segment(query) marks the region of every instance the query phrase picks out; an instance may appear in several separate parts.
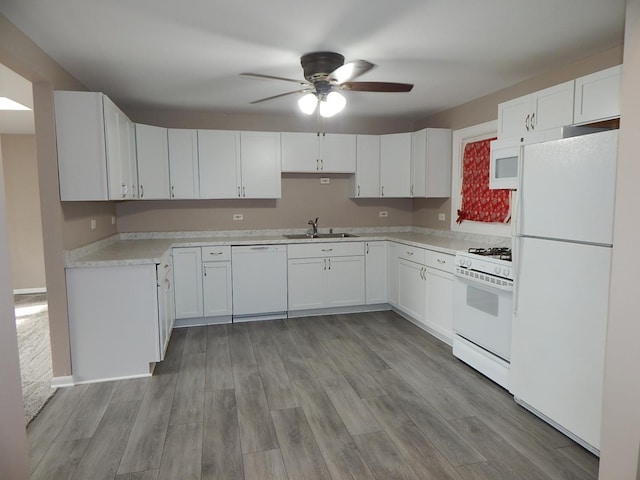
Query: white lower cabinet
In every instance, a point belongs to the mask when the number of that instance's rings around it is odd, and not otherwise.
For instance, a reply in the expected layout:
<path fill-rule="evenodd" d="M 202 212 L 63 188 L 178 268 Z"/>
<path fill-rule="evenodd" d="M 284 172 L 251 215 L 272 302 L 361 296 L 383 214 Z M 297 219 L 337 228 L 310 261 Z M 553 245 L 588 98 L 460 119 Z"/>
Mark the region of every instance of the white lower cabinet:
<path fill-rule="evenodd" d="M 426 287 L 424 322 L 428 327 L 442 339 L 451 339 L 453 334 L 452 318 L 453 314 L 453 274 L 439 270 L 427 267 L 424 274 L 426 281 L 427 289 Z"/>
<path fill-rule="evenodd" d="M 410 261 L 403 258 L 399 258 L 398 263 L 398 308 L 419 322 L 423 322 L 424 315 L 425 295 L 425 280 L 423 274 L 425 267 L 421 264 Z"/>
<path fill-rule="evenodd" d="M 230 316 L 232 312 L 231 267 L 231 247 L 226 246 L 218 247 L 178 247 L 173 249 L 173 254 L 175 293 L 175 311 L 177 319 L 188 319 L 192 318 Z"/>
<path fill-rule="evenodd" d="M 161 349 L 161 332 L 168 327 L 160 325 L 162 321 L 159 312 L 162 307 L 158 295 L 158 267 L 154 264 L 74 268 L 66 268 L 67 298 L 69 321 L 71 357 L 74 383 L 81 383 L 128 378 L 150 375 L 151 364 L 162 359 L 164 353 Z"/>
<path fill-rule="evenodd" d="M 399 259 L 398 254 L 400 245 L 394 242 L 388 242 L 387 247 L 387 266 L 388 270 L 387 274 L 388 284 L 388 300 L 389 304 L 397 308 L 399 303 L 398 292 L 398 287 Z"/>
<path fill-rule="evenodd" d="M 388 303 L 388 295 L 388 286 L 387 245 L 386 241 L 365 242 L 365 296 L 367 305 Z"/>
<path fill-rule="evenodd" d="M 288 251 L 288 310 L 292 311 L 351 306 L 365 304 L 365 271 L 364 246 L 362 242 L 346 242 L 344 243 L 315 243 L 290 245 Z"/>
<path fill-rule="evenodd" d="M 157 285 L 158 293 L 158 304 L 160 360 L 164 360 L 164 357 L 175 321 L 173 278 L 172 257 L 169 251 L 162 259 L 161 262 L 157 267 L 157 275 L 158 281 Z"/>

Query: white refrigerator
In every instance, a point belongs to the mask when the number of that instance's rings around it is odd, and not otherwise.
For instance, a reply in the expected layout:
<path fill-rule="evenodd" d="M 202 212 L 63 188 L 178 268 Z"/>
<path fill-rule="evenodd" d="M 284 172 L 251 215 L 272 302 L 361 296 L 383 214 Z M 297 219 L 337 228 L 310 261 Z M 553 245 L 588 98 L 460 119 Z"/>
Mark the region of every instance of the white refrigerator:
<path fill-rule="evenodd" d="M 609 287 L 618 134 L 614 130 L 527 146 L 522 159 L 515 220 L 514 255 L 515 280 L 511 359 L 511 390 L 517 402 L 555 426 L 594 453 L 599 454 L 600 442 L 602 397 Z"/>

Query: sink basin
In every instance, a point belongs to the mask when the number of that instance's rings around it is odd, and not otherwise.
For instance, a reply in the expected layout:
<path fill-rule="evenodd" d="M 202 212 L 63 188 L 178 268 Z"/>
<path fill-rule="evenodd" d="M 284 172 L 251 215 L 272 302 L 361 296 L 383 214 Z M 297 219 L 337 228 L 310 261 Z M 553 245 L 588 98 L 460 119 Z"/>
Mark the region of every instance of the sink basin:
<path fill-rule="evenodd" d="M 354 234 L 348 233 L 321 233 L 316 235 L 308 234 L 298 234 L 284 235 L 285 238 L 292 239 L 323 239 L 342 238 L 346 238 L 357 237 L 359 236 Z"/>

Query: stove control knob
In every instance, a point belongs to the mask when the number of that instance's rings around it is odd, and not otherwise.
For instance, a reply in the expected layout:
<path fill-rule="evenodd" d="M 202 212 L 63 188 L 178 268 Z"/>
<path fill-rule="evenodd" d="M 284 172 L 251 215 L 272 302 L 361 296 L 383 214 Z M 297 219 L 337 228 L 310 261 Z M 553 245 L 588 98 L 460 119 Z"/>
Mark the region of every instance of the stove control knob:
<path fill-rule="evenodd" d="M 467 259 L 466 262 L 467 267 L 471 267 L 472 263 L 471 259 Z"/>
<path fill-rule="evenodd" d="M 506 268 L 502 271 L 504 272 L 504 276 L 506 277 L 510 276 L 511 273 L 510 269 Z"/>
<path fill-rule="evenodd" d="M 496 266 L 494 270 L 496 274 L 498 274 L 499 275 L 501 271 L 501 268 L 498 266 Z"/>

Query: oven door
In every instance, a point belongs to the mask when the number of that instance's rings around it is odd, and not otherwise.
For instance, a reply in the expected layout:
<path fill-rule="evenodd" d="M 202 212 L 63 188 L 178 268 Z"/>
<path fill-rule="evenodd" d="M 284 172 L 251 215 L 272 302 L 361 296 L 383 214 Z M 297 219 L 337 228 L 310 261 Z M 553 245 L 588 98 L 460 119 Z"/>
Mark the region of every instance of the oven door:
<path fill-rule="evenodd" d="M 454 298 L 453 329 L 456 334 L 506 360 L 510 361 L 511 332 L 513 292 L 488 285 L 472 279 L 456 276 L 454 278 Z"/>

